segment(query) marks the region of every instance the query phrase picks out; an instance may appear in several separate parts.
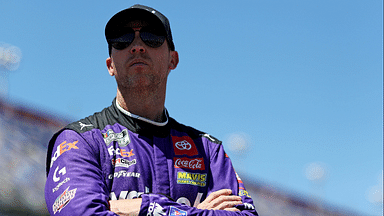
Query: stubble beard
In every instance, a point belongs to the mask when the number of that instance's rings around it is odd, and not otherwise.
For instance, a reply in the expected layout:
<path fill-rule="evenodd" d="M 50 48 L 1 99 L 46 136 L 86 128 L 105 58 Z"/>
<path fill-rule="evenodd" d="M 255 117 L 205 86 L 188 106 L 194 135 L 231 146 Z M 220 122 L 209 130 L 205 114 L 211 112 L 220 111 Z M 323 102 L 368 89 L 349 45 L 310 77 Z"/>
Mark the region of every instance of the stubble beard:
<path fill-rule="evenodd" d="M 153 74 L 149 74 L 144 72 L 136 71 L 134 72 L 136 73 L 129 75 L 128 74 L 125 78 L 118 81 L 117 82 L 118 87 L 122 94 L 125 95 L 129 94 L 130 96 L 136 95 L 136 97 L 140 97 L 147 98 L 152 97 L 157 94 L 161 85 L 161 81 L 159 77 Z"/>

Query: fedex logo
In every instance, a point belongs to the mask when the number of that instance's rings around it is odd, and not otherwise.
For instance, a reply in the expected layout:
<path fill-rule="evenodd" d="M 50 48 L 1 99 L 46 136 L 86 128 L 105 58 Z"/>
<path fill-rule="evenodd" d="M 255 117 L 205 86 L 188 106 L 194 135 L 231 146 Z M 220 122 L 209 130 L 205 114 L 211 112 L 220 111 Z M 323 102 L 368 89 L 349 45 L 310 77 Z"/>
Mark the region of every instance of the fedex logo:
<path fill-rule="evenodd" d="M 136 154 L 133 154 L 133 149 L 132 149 L 128 152 L 127 150 L 118 148 L 115 149 L 113 145 L 111 145 L 108 149 L 109 155 L 111 156 L 115 155 L 119 155 L 123 157 L 130 157 L 134 155 Z"/>
<path fill-rule="evenodd" d="M 196 147 L 192 139 L 188 136 L 184 136 L 180 137 L 172 136 L 172 140 L 174 149 L 175 155 L 184 155 L 193 156 L 198 154 L 197 148 Z"/>
<path fill-rule="evenodd" d="M 51 159 L 51 162 L 50 167 L 52 167 L 53 163 L 57 160 L 59 156 L 63 154 L 63 153 L 72 149 L 80 149 L 75 145 L 79 142 L 77 141 L 75 141 L 71 143 L 68 143 L 65 141 L 58 146 L 56 151 Z"/>

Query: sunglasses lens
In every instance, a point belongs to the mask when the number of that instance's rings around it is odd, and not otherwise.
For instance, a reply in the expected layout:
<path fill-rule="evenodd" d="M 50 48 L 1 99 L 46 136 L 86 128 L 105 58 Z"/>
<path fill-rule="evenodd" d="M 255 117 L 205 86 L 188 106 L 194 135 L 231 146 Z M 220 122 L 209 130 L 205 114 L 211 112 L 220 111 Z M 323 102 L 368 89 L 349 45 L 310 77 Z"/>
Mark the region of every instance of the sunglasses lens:
<path fill-rule="evenodd" d="M 146 32 L 141 32 L 140 35 L 141 38 L 144 43 L 149 46 L 153 48 L 155 48 L 159 47 L 163 44 L 165 40 L 165 36 L 159 36 L 152 33 Z"/>
<path fill-rule="evenodd" d="M 110 40 L 110 43 L 114 48 L 118 50 L 122 50 L 128 47 L 133 41 L 135 36 L 134 33 L 128 33 L 118 38 Z"/>
<path fill-rule="evenodd" d="M 164 30 L 160 28 L 156 28 L 155 26 L 145 26 L 147 27 L 143 27 L 140 31 L 140 36 L 143 42 L 147 45 L 153 48 L 155 48 L 159 47 L 164 43 L 165 39 L 165 34 Z"/>
<path fill-rule="evenodd" d="M 130 43 L 118 42 L 114 42 L 116 43 L 111 43 L 111 44 L 114 48 L 118 50 L 122 50 L 126 48 L 130 45 Z"/>
<path fill-rule="evenodd" d="M 155 48 L 159 47 L 164 43 L 165 39 L 165 33 L 161 30 L 149 26 L 147 27 L 143 27 L 140 31 L 140 37 L 143 42 L 147 45 L 153 48 Z M 118 50 L 122 50 L 126 48 L 134 41 L 135 37 L 135 33 L 133 29 L 130 29 L 130 32 L 118 38 L 113 39 L 109 40 L 109 42 L 114 48 Z"/>

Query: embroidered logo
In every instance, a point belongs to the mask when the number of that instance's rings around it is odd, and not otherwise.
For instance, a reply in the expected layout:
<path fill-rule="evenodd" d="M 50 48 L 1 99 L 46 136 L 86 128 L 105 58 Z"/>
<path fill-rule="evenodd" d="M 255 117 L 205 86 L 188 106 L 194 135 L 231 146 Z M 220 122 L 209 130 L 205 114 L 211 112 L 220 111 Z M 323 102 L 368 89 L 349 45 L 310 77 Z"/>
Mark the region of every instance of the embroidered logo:
<path fill-rule="evenodd" d="M 172 136 L 172 138 L 174 149 L 175 155 L 184 155 L 193 156 L 198 154 L 198 152 L 194 142 L 193 141 L 189 136 L 185 136 L 181 137 Z"/>
<path fill-rule="evenodd" d="M 69 187 L 55 200 L 55 201 L 53 205 L 53 210 L 54 214 L 61 211 L 75 196 L 77 188 L 76 188 L 72 190 L 68 191 Z"/>
<path fill-rule="evenodd" d="M 239 189 L 239 196 L 246 196 L 251 198 L 250 194 L 243 188 L 241 186 Z"/>
<path fill-rule="evenodd" d="M 108 175 L 108 179 L 118 178 L 123 177 L 131 177 L 140 178 L 140 173 L 132 172 L 127 172 L 126 170 L 122 170 L 118 172 L 113 173 L 115 174 L 110 174 Z"/>
<path fill-rule="evenodd" d="M 162 206 L 161 206 L 157 203 L 156 202 L 152 202 L 151 204 L 150 202 L 150 205 L 148 209 L 147 216 L 162 216 L 166 215 L 166 213 Z"/>
<path fill-rule="evenodd" d="M 173 206 L 171 206 L 170 209 L 170 211 L 169 215 L 172 216 L 187 216 L 187 212 L 183 210 L 181 210 Z"/>
<path fill-rule="evenodd" d="M 119 146 L 123 147 L 126 146 L 131 142 L 129 136 L 128 131 L 129 130 L 125 129 L 119 133 L 115 133 L 112 129 L 108 129 L 106 133 L 102 133 L 103 137 L 104 140 L 107 146 L 110 145 L 111 142 L 116 141 L 118 142 Z"/>
<path fill-rule="evenodd" d="M 91 124 L 87 124 L 80 122 L 79 123 L 81 128 L 79 129 L 82 130 L 83 130 L 84 127 L 95 127 Z"/>
<path fill-rule="evenodd" d="M 61 186 L 71 180 L 70 179 L 68 176 L 67 178 L 66 178 L 61 182 L 54 188 L 53 189 L 52 191 L 53 193 L 58 190 Z"/>
<path fill-rule="evenodd" d="M 66 173 L 66 167 L 64 167 L 61 169 L 59 170 L 59 169 L 59 166 L 57 166 L 54 172 L 53 176 L 53 180 L 54 182 L 58 182 L 60 179 L 60 175 L 61 175 L 65 175 Z M 57 172 L 60 174 L 58 177 Z M 58 170 L 60 171 L 58 172 Z"/>
<path fill-rule="evenodd" d="M 135 164 L 136 164 L 136 159 L 134 159 L 131 161 L 121 158 L 116 158 L 118 159 L 112 159 L 112 165 L 115 165 L 115 167 L 123 167 L 127 168 Z"/>
<path fill-rule="evenodd" d="M 133 153 L 133 149 L 132 149 L 128 152 L 127 150 L 122 148 L 123 149 L 118 148 L 118 146 L 115 150 L 114 146 L 110 146 L 108 149 L 109 155 L 111 156 L 115 155 L 119 155 L 123 157 L 130 157 L 136 155 Z"/>
<path fill-rule="evenodd" d="M 202 158 L 195 158 L 191 159 L 191 158 L 184 157 L 182 158 L 174 158 L 174 167 L 176 168 L 180 168 L 196 170 L 205 170 L 204 159 Z"/>
<path fill-rule="evenodd" d="M 58 145 L 56 150 L 52 158 L 51 157 L 51 162 L 50 166 L 51 168 L 53 164 L 59 157 L 59 156 L 63 154 L 63 153 L 72 149 L 80 149 L 75 145 L 79 142 L 77 141 L 75 141 L 71 143 L 67 143 L 67 141 L 65 141 Z"/>
<path fill-rule="evenodd" d="M 198 173 L 180 172 L 178 172 L 177 175 L 177 184 L 187 184 L 196 186 L 205 187 L 206 185 L 206 180 L 207 174 L 203 173 L 204 174 Z"/>

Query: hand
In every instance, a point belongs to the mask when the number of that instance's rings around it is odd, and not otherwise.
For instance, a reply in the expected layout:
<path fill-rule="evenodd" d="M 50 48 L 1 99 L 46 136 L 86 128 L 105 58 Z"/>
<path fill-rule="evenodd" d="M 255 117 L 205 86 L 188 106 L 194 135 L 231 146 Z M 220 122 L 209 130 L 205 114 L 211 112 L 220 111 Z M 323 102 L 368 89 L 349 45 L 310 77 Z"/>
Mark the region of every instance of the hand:
<path fill-rule="evenodd" d="M 240 211 L 236 208 L 234 208 L 235 205 L 242 204 L 242 198 L 238 196 L 232 195 L 231 196 L 232 192 L 230 189 L 221 189 L 223 190 L 216 191 L 210 194 L 203 202 L 198 205 L 197 206 L 198 209 L 204 209 L 219 210 L 236 211 Z"/>
<path fill-rule="evenodd" d="M 115 200 L 111 200 L 109 201 L 110 207 L 110 211 L 122 216 L 135 216 L 139 215 L 142 200 L 141 198 L 137 198 L 135 199 Z"/>

